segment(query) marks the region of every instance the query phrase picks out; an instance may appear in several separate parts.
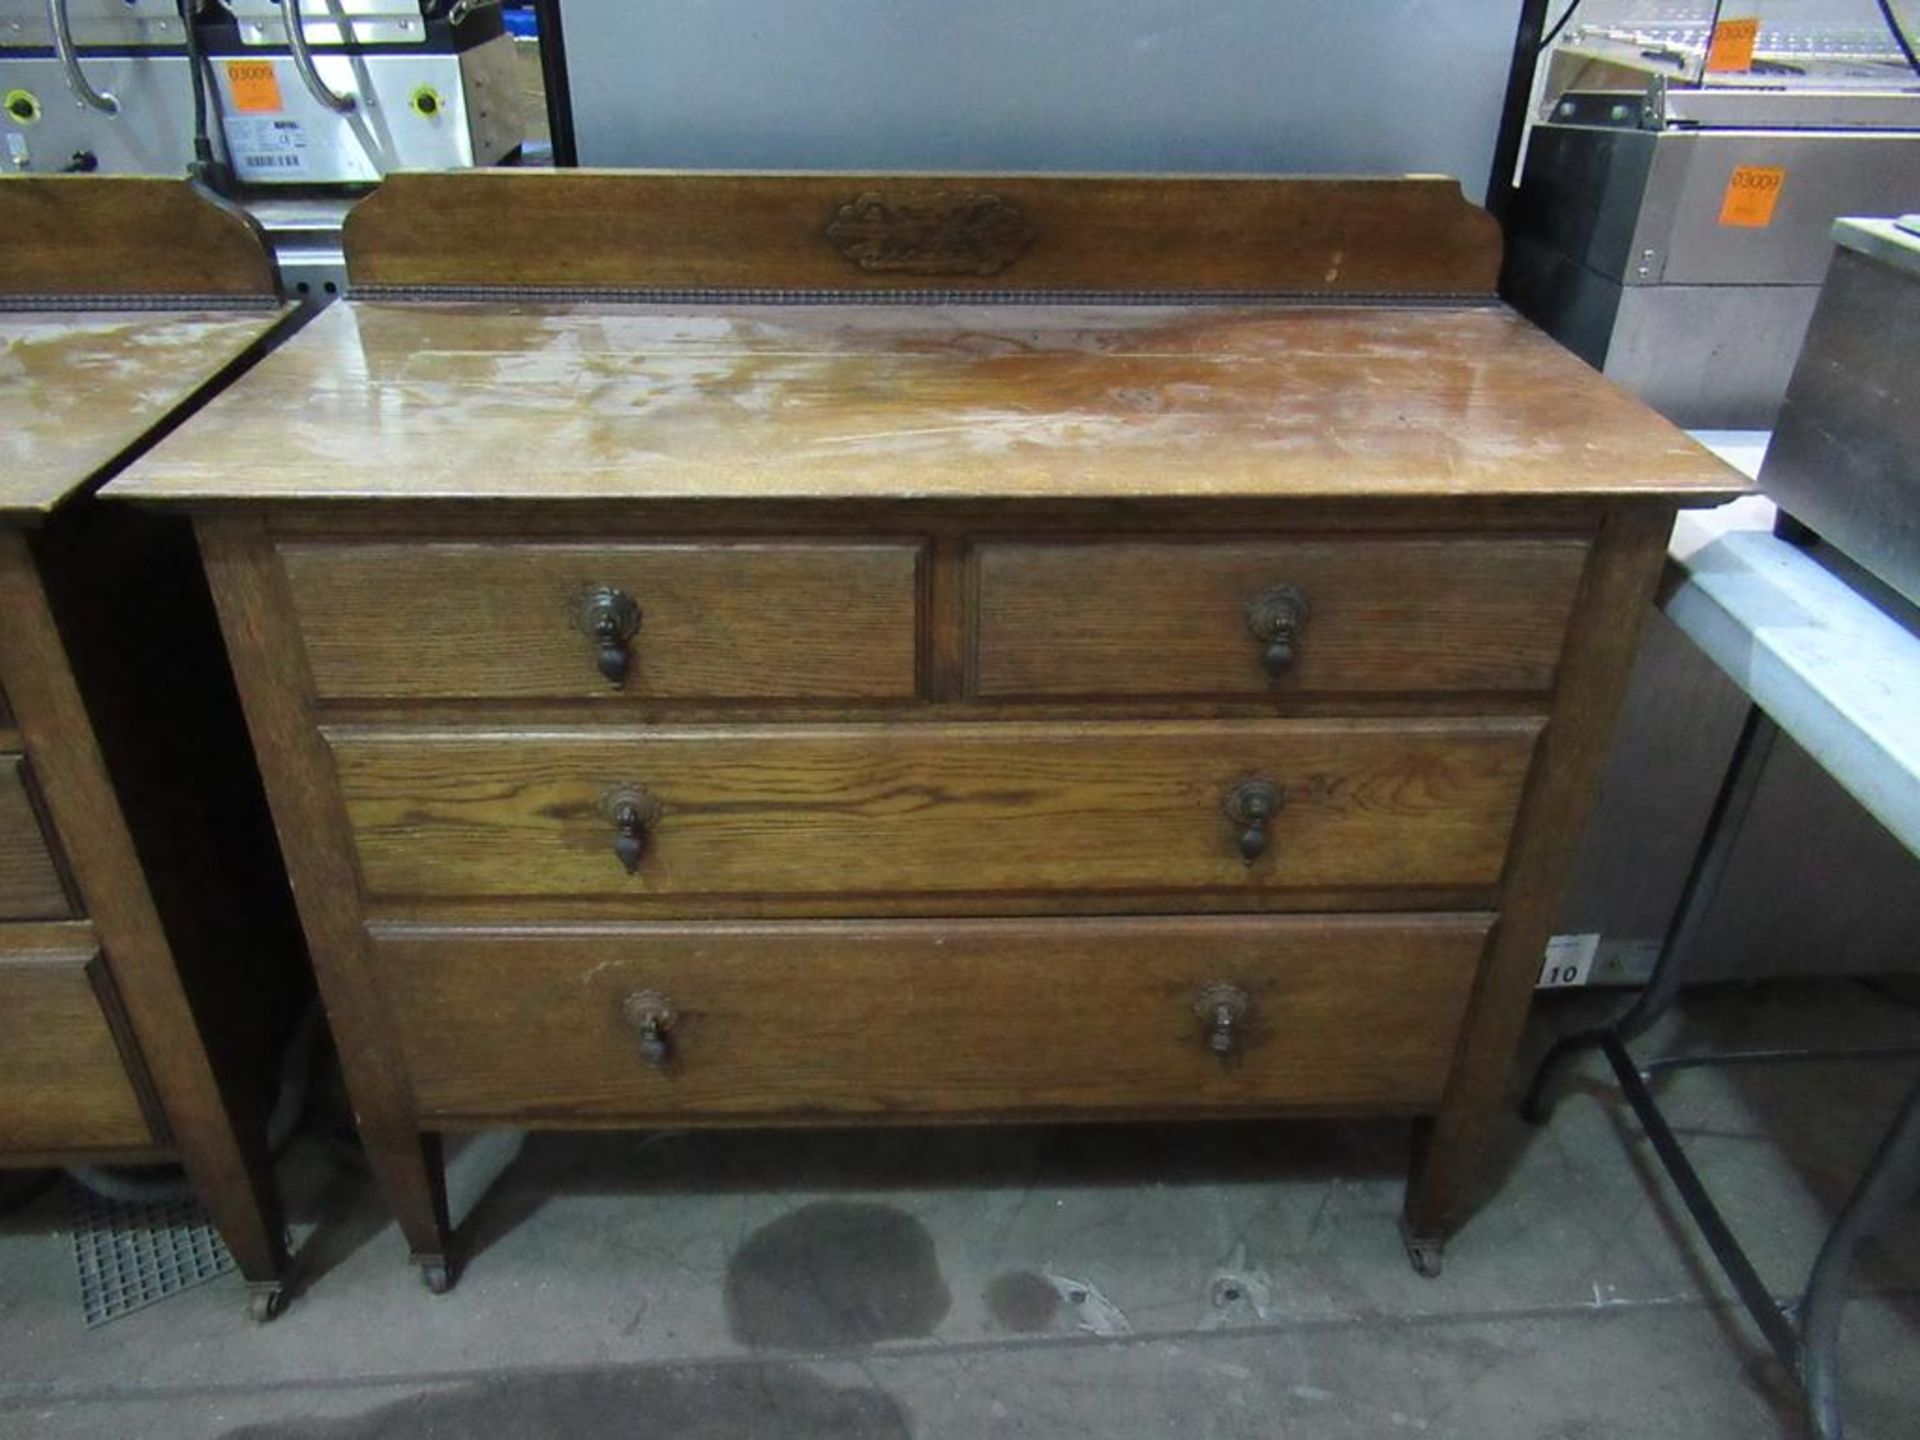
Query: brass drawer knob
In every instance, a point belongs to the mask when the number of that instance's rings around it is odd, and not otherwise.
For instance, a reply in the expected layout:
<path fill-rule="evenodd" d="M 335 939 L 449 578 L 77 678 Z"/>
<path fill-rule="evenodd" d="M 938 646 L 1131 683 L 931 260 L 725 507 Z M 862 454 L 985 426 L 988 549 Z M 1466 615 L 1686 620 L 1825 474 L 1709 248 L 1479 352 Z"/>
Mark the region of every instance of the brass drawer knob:
<path fill-rule="evenodd" d="M 1244 863 L 1250 866 L 1269 846 L 1271 824 L 1283 803 L 1283 793 L 1279 786 L 1269 780 L 1256 778 L 1239 783 L 1228 792 L 1224 808 L 1228 817 L 1238 829 L 1237 848 Z"/>
<path fill-rule="evenodd" d="M 1311 606 L 1303 591 L 1291 584 L 1280 584 L 1266 591 L 1252 601 L 1247 608 L 1248 626 L 1253 635 L 1263 643 L 1262 665 L 1270 681 L 1278 682 L 1292 665 L 1300 633 L 1311 614 Z"/>
<path fill-rule="evenodd" d="M 640 1055 L 645 1062 L 655 1068 L 663 1068 L 672 1057 L 672 1036 L 677 1018 L 671 1000 L 659 991 L 646 990 L 629 994 L 623 1003 L 622 1012 L 627 1022 L 635 1031 Z"/>
<path fill-rule="evenodd" d="M 624 686 L 631 667 L 631 643 L 640 626 L 641 612 L 637 602 L 629 595 L 615 587 L 600 584 L 585 591 L 580 600 L 577 619 L 580 629 L 594 642 L 597 652 L 597 666 L 604 678 L 616 689 Z"/>
<path fill-rule="evenodd" d="M 1195 997 L 1192 1008 L 1204 1027 L 1202 1037 L 1206 1047 L 1224 1063 L 1238 1051 L 1251 1004 L 1250 998 L 1244 990 L 1226 982 L 1215 982 L 1205 986 Z"/>
<path fill-rule="evenodd" d="M 646 851 L 649 832 L 660 818 L 660 806 L 652 796 L 638 785 L 623 785 L 608 791 L 602 799 L 601 812 L 614 829 L 613 850 L 628 874 L 636 874 Z"/>

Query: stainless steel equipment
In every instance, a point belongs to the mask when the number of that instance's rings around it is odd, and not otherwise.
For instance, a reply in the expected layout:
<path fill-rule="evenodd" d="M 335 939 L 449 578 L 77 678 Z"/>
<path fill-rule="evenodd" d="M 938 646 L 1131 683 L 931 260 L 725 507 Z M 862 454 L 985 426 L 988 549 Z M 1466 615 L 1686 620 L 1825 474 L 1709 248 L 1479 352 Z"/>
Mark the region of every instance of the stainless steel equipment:
<path fill-rule="evenodd" d="M 1770 426 L 1820 290 L 1831 222 L 1840 214 L 1909 209 L 1920 204 L 1920 83 L 1869 0 L 1777 0 L 1764 7 L 1746 69 L 1721 73 L 1706 70 L 1712 5 L 1589 2 L 1545 67 L 1538 121 L 1528 138 L 1520 186 L 1509 209 L 1510 244 L 1504 288 L 1515 304 L 1585 358 L 1684 425 L 1737 428 Z"/>
<path fill-rule="evenodd" d="M 461 0 L 305 0 L 224 0 L 232 22 L 206 31 L 230 163 L 243 184 L 372 182 L 393 169 L 444 169 L 496 163 L 516 151 L 527 131 L 512 40 L 501 24 L 497 6 Z"/>
<path fill-rule="evenodd" d="M 1521 0 L 1341 0 L 1218 0 L 1205 6 L 1158 0 L 728 0 L 561 0 L 573 129 L 581 165 L 753 169 L 1207 171 L 1361 173 L 1415 171 L 1454 174 L 1477 202 L 1490 167 Z"/>
<path fill-rule="evenodd" d="M 13 171 L 185 174 L 193 158 L 193 100 L 185 31 L 173 0 L 0 0 L 0 162 Z"/>
<path fill-rule="evenodd" d="M 1759 478 L 1762 486 L 1792 518 L 1816 531 L 1916 604 L 1920 604 L 1920 370 L 1914 365 L 1920 334 L 1920 213 L 1897 220 L 1842 219 L 1833 228 L 1836 249 Z"/>

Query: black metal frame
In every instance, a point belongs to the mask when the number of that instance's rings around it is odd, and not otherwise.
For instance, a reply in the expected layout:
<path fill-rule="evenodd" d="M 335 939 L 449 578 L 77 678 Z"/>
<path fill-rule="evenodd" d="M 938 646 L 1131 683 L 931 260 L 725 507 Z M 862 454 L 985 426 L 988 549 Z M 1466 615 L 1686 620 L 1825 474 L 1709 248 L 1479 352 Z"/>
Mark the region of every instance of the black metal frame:
<path fill-rule="evenodd" d="M 552 163 L 555 168 L 575 168 L 579 163 L 559 0 L 530 0 L 537 19 L 544 87 L 547 101 Z"/>
<path fill-rule="evenodd" d="M 1854 1252 L 1920 1185 L 1920 1083 L 1914 1086 L 1822 1245 L 1800 1303 L 1782 1306 L 1767 1289 L 1664 1118 L 1648 1082 L 1654 1074 L 1672 1069 L 1835 1060 L 1869 1061 L 1920 1056 L 1920 1048 L 1876 1047 L 1847 1050 L 1774 1050 L 1680 1055 L 1638 1064 L 1628 1047 L 1670 1009 L 1679 994 L 1701 926 L 1710 911 L 1779 728 L 1759 707 L 1750 707 L 1652 975 L 1635 1002 L 1613 1021 L 1560 1038 L 1543 1058 L 1522 1106 L 1524 1118 L 1538 1125 L 1549 1115 L 1551 1083 L 1565 1062 L 1582 1050 L 1598 1048 L 1608 1061 L 1621 1091 L 1712 1253 L 1777 1359 L 1803 1391 L 1810 1427 L 1819 1440 L 1842 1440 L 1843 1422 L 1838 1385 L 1838 1346 L 1847 1277 Z"/>

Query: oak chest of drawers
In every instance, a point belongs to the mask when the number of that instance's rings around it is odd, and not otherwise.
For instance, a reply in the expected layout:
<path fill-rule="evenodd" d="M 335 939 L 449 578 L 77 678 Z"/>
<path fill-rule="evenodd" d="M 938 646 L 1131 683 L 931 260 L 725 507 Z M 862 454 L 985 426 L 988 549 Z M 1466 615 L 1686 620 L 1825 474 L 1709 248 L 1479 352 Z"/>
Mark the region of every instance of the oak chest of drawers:
<path fill-rule="evenodd" d="M 299 933 L 191 534 L 180 522 L 96 504 L 87 491 L 253 356 L 290 318 L 276 298 L 271 260 L 250 226 L 175 181 L 30 177 L 0 180 L 0 1165 L 23 1168 L 179 1164 L 253 1289 L 253 1314 L 267 1319 L 280 1305 L 288 1256 L 265 1126 L 283 1042 L 309 995 Z"/>
<path fill-rule="evenodd" d="M 403 1230 L 434 1289 L 452 1273 L 436 1137 L 495 1123 L 567 1127 L 1329 1113 L 1419 1116 L 1425 1140 L 1406 1209 L 1415 1259 L 1429 1268 L 1464 1207 L 1674 508 L 1736 491 L 1730 472 L 1488 298 L 1498 241 L 1446 183 L 478 175 L 395 179 L 349 221 L 355 297 L 331 309 L 115 486 L 131 499 L 192 509 L 362 1124 Z"/>

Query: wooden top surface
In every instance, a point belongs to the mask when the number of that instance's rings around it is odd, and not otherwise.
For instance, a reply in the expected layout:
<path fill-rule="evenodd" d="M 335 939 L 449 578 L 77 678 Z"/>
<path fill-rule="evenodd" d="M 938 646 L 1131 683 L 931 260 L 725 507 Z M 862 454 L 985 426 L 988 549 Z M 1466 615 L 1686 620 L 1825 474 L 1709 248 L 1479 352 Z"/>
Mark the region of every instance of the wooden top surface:
<path fill-rule="evenodd" d="M 117 495 L 183 503 L 454 499 L 1240 499 L 1390 497 L 1641 497 L 1708 504 L 1747 488 L 1737 473 L 1514 314 L 1498 307 L 939 306 L 912 305 L 728 306 L 721 305 L 337 302 L 112 484 Z"/>
<path fill-rule="evenodd" d="M 271 308 L 251 310 L 0 312 L 0 516 L 45 514 L 128 450 L 280 324 L 288 311 Z"/>

